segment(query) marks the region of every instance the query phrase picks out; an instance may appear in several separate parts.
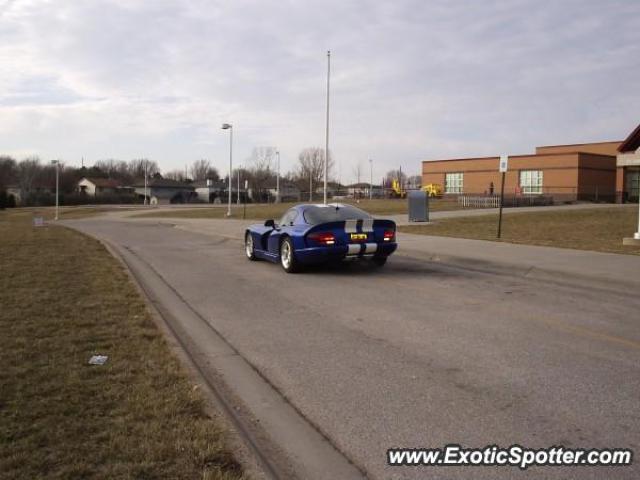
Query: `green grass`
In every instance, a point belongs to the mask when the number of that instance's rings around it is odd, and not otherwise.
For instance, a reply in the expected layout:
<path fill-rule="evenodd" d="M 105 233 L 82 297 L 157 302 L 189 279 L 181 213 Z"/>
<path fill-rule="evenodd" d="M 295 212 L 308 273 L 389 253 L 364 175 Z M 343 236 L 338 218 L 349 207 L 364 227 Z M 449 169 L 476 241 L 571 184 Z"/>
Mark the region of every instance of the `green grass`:
<path fill-rule="evenodd" d="M 640 254 L 640 248 L 622 245 L 622 237 L 630 237 L 637 229 L 638 216 L 637 205 L 620 208 L 558 211 L 522 213 L 511 213 L 503 216 L 502 233 L 502 241 L 521 244 L 548 246 L 615 253 Z M 408 233 L 488 240 L 496 240 L 497 224 L 498 220 L 497 215 L 484 215 L 482 216 L 444 219 L 428 225 L 401 226 L 398 230 Z"/>
<path fill-rule="evenodd" d="M 225 218 L 227 210 L 224 205 L 215 205 L 217 206 L 195 208 L 191 209 L 185 208 L 176 208 L 169 210 L 162 210 L 144 213 L 134 216 L 150 218 L 202 218 L 206 219 Z M 393 199 L 375 199 L 371 200 L 365 199 L 358 203 L 352 200 L 341 200 L 341 203 L 351 203 L 368 212 L 375 215 L 407 214 L 407 200 Z M 276 219 L 282 216 L 285 211 L 297 203 L 282 203 L 280 204 L 247 204 L 246 209 L 246 219 Z M 455 210 L 460 208 L 456 201 L 447 199 L 432 199 L 430 205 L 431 211 Z M 232 209 L 232 218 L 243 218 L 244 207 L 233 204 Z"/>
<path fill-rule="evenodd" d="M 225 445 L 225 433 L 215 418 L 211 418 L 199 390 L 191 383 L 150 316 L 143 301 L 119 263 L 97 241 L 60 226 L 32 227 L 33 211 L 0 211 L 0 465 L 0 479 L 67 478 L 159 478 L 242 479 L 241 469 Z M 88 358 L 98 353 L 110 356 L 105 366 L 88 366 Z"/>

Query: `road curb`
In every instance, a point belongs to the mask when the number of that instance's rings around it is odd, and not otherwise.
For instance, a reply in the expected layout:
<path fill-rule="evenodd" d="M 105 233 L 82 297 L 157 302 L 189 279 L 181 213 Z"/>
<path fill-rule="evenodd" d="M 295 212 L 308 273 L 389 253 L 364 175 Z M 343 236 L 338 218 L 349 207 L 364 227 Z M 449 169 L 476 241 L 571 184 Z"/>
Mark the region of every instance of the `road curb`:
<path fill-rule="evenodd" d="M 105 240 L 92 237 L 101 243 L 125 268 L 154 314 L 158 316 L 163 331 L 181 352 L 180 357 L 213 395 L 213 402 L 220 407 L 220 411 L 229 421 L 257 462 L 259 471 L 264 478 L 281 479 L 297 478 L 325 480 L 337 478 L 346 479 L 362 479 L 368 476 L 342 452 L 285 397 L 219 333 L 175 292 L 154 269 L 132 251 L 115 247 Z M 173 293 L 179 297 L 178 306 L 168 307 L 166 299 Z M 160 295 L 155 291 L 159 289 L 167 290 Z"/>

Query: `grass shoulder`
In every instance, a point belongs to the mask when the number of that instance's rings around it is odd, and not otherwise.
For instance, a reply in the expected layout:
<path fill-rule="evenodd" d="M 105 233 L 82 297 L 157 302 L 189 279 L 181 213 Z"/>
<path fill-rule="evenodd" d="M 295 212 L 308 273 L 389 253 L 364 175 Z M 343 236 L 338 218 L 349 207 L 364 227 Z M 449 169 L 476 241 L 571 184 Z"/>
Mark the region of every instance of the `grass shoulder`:
<path fill-rule="evenodd" d="M 640 248 L 622 245 L 622 237 L 629 237 L 636 231 L 638 216 L 637 206 L 562 211 L 561 210 L 520 213 L 510 213 L 503 216 L 502 241 L 521 244 L 567 248 L 615 253 L 640 254 Z M 400 226 L 399 231 L 407 233 L 496 241 L 497 215 L 478 216 L 443 219 L 427 225 Z"/>
<path fill-rule="evenodd" d="M 200 392 L 191 383 L 150 316 L 142 299 L 119 263 L 96 241 L 71 230 L 56 226 L 32 227 L 33 212 L 14 211 L 0 213 L 0 330 L 0 426 L 0 478 L 187 478 L 232 479 L 242 478 L 242 471 L 225 444 L 225 433 L 216 419 L 209 416 Z M 109 355 L 104 366 L 88 366 L 88 359 L 95 354 Z"/>
<path fill-rule="evenodd" d="M 194 208 L 183 207 L 179 208 L 160 209 L 135 215 L 133 217 L 148 218 L 174 218 L 217 219 L 226 218 L 227 209 L 225 205 L 213 205 Z M 232 218 L 241 218 L 261 220 L 272 218 L 276 219 L 281 217 L 287 209 L 301 202 L 295 203 L 265 204 L 232 205 Z M 407 199 L 363 199 L 358 202 L 351 200 L 340 200 L 340 202 L 354 205 L 374 215 L 391 215 L 407 213 Z M 461 207 L 453 200 L 445 199 L 431 199 L 429 208 L 433 211 L 455 210 Z"/>

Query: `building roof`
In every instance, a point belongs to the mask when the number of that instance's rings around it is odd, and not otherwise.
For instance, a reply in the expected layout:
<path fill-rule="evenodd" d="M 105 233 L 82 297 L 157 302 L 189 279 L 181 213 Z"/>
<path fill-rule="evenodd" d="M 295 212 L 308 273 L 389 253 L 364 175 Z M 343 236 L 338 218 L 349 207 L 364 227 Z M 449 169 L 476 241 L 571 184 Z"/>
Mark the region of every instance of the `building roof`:
<path fill-rule="evenodd" d="M 108 178 L 92 177 L 84 177 L 79 181 L 86 180 L 92 183 L 97 187 L 110 188 L 117 188 L 123 185 L 117 180 Z"/>
<path fill-rule="evenodd" d="M 147 180 L 147 184 L 148 188 L 179 188 L 193 190 L 193 186 L 185 183 L 170 179 L 158 178 L 152 178 Z M 134 186 L 137 187 L 144 187 L 144 180 L 138 180 Z"/>
<path fill-rule="evenodd" d="M 194 182 L 193 181 L 192 186 L 196 188 L 204 188 L 208 187 L 213 188 L 225 188 L 227 183 L 221 180 L 200 180 L 198 181 Z"/>
<path fill-rule="evenodd" d="M 347 188 L 370 188 L 370 184 L 365 182 L 361 182 L 359 183 L 355 183 L 348 185 L 347 184 Z"/>
<path fill-rule="evenodd" d="M 618 148 L 618 151 L 623 152 L 633 152 L 637 150 L 640 146 L 640 123 L 629 135 Z"/>

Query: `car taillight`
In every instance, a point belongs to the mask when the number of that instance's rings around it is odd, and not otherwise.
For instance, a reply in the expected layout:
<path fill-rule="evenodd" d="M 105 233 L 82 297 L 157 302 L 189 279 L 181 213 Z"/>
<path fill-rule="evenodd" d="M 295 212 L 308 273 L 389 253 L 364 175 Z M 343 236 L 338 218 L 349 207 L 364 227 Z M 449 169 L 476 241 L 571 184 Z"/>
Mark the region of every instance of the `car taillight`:
<path fill-rule="evenodd" d="M 315 232 L 308 235 L 307 238 L 312 241 L 322 245 L 335 245 L 335 237 L 333 233 L 329 232 Z"/>
<path fill-rule="evenodd" d="M 383 239 L 385 242 L 389 242 L 394 240 L 395 238 L 395 231 L 393 230 L 385 230 L 383 235 Z"/>

